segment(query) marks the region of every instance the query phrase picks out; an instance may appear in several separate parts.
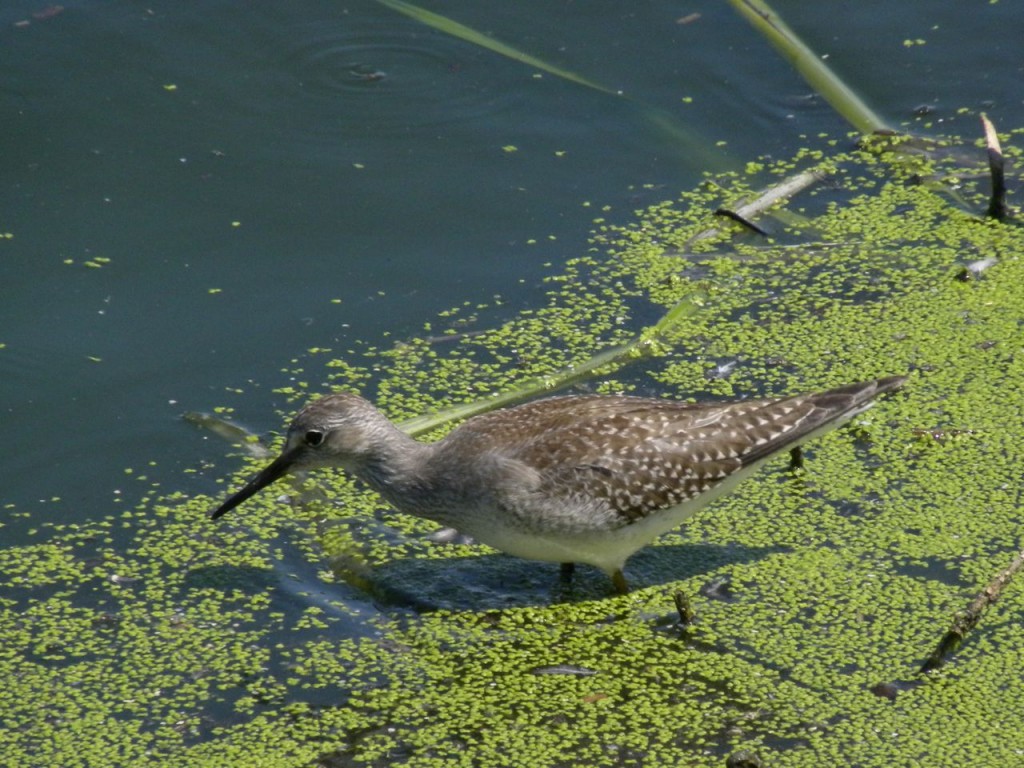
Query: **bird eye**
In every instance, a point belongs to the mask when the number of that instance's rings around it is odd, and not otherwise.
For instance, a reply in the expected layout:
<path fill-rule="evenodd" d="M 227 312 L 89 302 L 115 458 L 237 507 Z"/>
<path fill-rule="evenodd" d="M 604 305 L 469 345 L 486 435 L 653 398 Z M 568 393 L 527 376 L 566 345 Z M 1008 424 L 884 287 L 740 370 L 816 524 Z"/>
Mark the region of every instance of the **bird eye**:
<path fill-rule="evenodd" d="M 324 437 L 324 433 L 316 430 L 311 430 L 306 432 L 305 439 L 306 444 L 311 447 L 317 447 L 322 444 Z"/>

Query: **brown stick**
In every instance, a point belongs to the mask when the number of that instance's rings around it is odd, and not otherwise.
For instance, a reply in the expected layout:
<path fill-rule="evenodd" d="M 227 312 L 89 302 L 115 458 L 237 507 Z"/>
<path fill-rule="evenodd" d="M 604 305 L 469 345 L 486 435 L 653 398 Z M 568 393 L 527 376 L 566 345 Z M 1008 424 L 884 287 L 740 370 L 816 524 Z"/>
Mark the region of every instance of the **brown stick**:
<path fill-rule="evenodd" d="M 1014 574 L 1024 566 L 1024 550 L 1021 550 L 1007 568 L 997 575 L 971 603 L 966 610 L 956 615 L 951 628 L 943 637 L 936 648 L 920 668 L 920 672 L 927 672 L 941 667 L 945 662 L 960 646 L 968 633 L 978 624 L 985 609 L 996 601 L 1004 588 L 1008 585 Z"/>
<path fill-rule="evenodd" d="M 992 123 L 984 113 L 981 117 L 985 135 L 992 185 L 991 193 L 987 215 L 999 221 L 1005 220 L 1009 214 L 1006 202 L 1006 190 L 1004 170 L 1004 159 L 997 133 Z"/>
<path fill-rule="evenodd" d="M 755 200 L 731 210 L 730 218 L 739 217 L 744 223 L 751 222 L 757 216 L 761 215 L 774 205 L 803 191 L 826 178 L 826 172 L 819 170 L 806 170 L 786 179 L 761 193 Z M 687 246 L 700 241 L 718 236 L 720 229 L 711 228 L 696 235 L 688 241 Z M 762 230 L 760 234 L 768 234 Z M 672 252 L 665 255 L 674 255 Z"/>

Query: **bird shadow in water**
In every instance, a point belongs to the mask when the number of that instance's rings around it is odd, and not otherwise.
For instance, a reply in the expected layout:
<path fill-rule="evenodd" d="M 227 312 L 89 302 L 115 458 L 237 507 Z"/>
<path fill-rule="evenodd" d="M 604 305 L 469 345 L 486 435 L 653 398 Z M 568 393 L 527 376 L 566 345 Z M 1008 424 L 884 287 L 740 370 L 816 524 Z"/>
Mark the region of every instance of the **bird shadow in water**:
<path fill-rule="evenodd" d="M 312 604 L 339 620 L 344 632 L 358 636 L 370 631 L 339 605 L 359 605 L 361 617 L 372 611 L 411 610 L 419 614 L 439 610 L 468 611 L 531 607 L 617 598 L 609 577 L 594 567 L 579 564 L 569 578 L 561 576 L 559 564 L 526 560 L 489 550 L 451 557 L 412 556 L 370 566 L 356 553 L 351 557 L 339 555 L 315 562 L 302 555 L 294 539 L 302 535 L 297 531 L 282 531 L 277 542 L 286 559 L 271 568 L 232 565 L 204 566 L 191 572 L 182 587 L 186 590 L 209 588 L 268 594 L 273 607 L 292 623 Z M 624 572 L 631 592 L 711 573 L 728 564 L 753 562 L 789 548 L 689 543 L 646 546 L 631 557 Z M 328 566 L 337 580 L 323 579 L 323 567 Z"/>
<path fill-rule="evenodd" d="M 525 560 L 498 553 L 435 559 L 421 557 L 401 559 L 348 574 L 343 563 L 334 562 L 335 575 L 367 590 L 381 608 L 410 608 L 418 612 L 438 610 L 488 610 L 591 601 L 617 597 L 610 579 L 596 568 L 579 564 L 570 578 L 562 577 L 558 564 Z M 786 547 L 753 547 L 700 544 L 674 544 L 647 547 L 630 558 L 625 573 L 631 591 L 662 585 L 713 571 L 727 564 L 751 562 L 779 552 L 788 551 Z"/>

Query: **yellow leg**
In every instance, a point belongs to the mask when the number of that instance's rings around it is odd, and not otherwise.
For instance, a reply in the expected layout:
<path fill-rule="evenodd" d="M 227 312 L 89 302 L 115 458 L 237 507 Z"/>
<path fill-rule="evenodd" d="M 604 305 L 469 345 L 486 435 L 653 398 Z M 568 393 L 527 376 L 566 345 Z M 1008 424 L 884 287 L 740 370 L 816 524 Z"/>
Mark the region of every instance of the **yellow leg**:
<path fill-rule="evenodd" d="M 621 569 L 617 569 L 612 575 L 612 582 L 617 592 L 622 595 L 628 594 L 629 590 L 626 580 Z"/>

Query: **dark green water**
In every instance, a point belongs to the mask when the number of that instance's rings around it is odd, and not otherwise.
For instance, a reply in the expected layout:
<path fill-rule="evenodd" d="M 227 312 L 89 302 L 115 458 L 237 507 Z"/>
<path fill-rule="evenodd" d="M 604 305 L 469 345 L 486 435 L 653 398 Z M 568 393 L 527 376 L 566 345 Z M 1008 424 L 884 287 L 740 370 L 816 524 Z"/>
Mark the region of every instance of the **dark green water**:
<path fill-rule="evenodd" d="M 288 383 L 282 368 L 310 347 L 342 347 L 416 335 L 441 309 L 502 294 L 512 311 L 539 303 L 548 267 L 580 253 L 597 209 L 608 204 L 613 220 L 696 184 L 702 171 L 766 154 L 785 158 L 819 132 L 842 137 L 849 129 L 725 3 L 431 3 L 430 8 L 630 97 L 620 98 L 577 85 L 420 25 L 374 2 L 155 3 L 7 2 L 0 11 L 0 103 L 4 141 L 0 170 L 0 251 L 0 428 L 5 448 L 0 499 L 4 542 L 14 545 L 41 521 L 97 519 L 133 502 L 137 493 L 124 468 L 145 469 L 168 488 L 203 494 L 234 466 L 225 445 L 180 421 L 181 412 L 229 404 L 258 432 L 279 428 L 272 389 Z M 958 107 L 985 108 L 1002 129 L 1021 126 L 1024 10 L 1013 2 L 804 3 L 791 0 L 776 7 L 889 123 L 931 133 L 976 134 L 978 127 L 955 114 Z M 701 153 L 649 120 L 650 109 L 659 109 L 719 148 Z M 201 474 L 182 472 L 215 461 Z"/>

